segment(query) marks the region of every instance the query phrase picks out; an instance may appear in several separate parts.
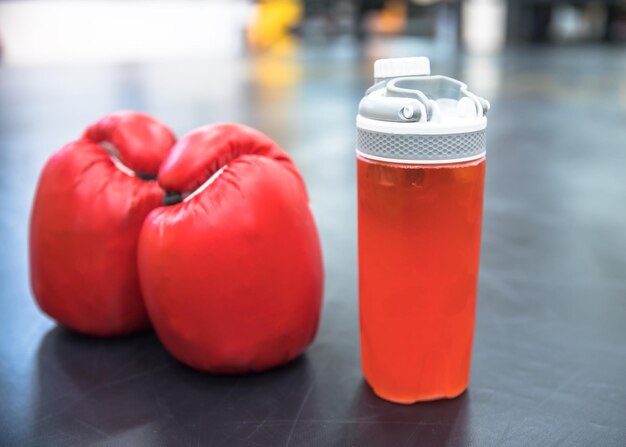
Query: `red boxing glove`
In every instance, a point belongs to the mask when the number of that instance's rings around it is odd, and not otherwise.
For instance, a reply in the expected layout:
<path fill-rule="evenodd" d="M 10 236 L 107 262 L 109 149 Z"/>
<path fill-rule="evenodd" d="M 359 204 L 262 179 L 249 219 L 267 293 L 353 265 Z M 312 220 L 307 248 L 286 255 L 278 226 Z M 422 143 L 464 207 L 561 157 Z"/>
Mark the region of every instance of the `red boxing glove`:
<path fill-rule="evenodd" d="M 161 167 L 158 179 L 161 186 L 170 193 L 184 194 L 191 192 L 181 203 L 156 209 L 146 219 L 140 237 L 138 263 L 144 299 L 157 334 L 172 355 L 194 368 L 217 373 L 239 373 L 264 370 L 289 361 L 301 354 L 314 338 L 318 325 L 323 285 L 323 274 L 320 244 L 304 184 L 293 162 L 271 139 L 254 129 L 238 125 L 220 124 L 197 129 L 179 140 Z"/>
<path fill-rule="evenodd" d="M 102 336 L 122 335 L 147 327 L 149 323 L 140 291 L 136 265 L 137 241 L 145 216 L 162 202 L 163 193 L 154 179 L 161 163 L 175 142 L 174 135 L 166 126 L 146 114 L 134 112 L 118 112 L 104 118 L 87 129 L 82 138 L 65 146 L 49 159 L 40 178 L 33 206 L 30 227 L 30 266 L 33 293 L 41 309 L 64 326 L 86 334 Z"/>

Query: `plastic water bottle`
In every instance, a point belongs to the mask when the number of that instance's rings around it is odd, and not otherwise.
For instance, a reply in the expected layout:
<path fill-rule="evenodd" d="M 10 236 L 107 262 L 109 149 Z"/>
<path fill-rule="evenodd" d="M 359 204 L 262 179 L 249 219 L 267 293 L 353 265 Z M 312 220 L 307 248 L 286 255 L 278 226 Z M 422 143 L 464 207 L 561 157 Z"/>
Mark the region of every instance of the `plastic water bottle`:
<path fill-rule="evenodd" d="M 422 57 L 378 60 L 375 64 L 375 82 L 359 104 L 357 156 L 358 192 L 359 296 L 362 365 L 364 376 L 377 395 L 390 401 L 405 403 L 458 396 L 468 387 L 479 263 L 484 184 L 487 114 L 489 103 L 470 92 L 465 84 L 445 76 L 431 76 L 429 59 Z"/>

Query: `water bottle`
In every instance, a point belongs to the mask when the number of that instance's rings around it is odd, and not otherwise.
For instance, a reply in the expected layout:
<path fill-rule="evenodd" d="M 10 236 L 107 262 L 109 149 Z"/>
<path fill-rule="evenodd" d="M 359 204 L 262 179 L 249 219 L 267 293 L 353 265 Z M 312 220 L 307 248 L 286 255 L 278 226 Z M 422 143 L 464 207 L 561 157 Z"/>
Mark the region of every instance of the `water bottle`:
<path fill-rule="evenodd" d="M 483 199 L 488 102 L 470 92 L 465 84 L 446 76 L 430 76 L 430 61 L 423 57 L 376 60 L 374 68 L 375 82 L 361 101 L 357 118 L 358 238 L 359 262 L 359 302 L 362 369 L 366 380 L 378 396 L 390 401 L 407 404 L 421 401 L 456 397 L 468 388 L 479 263 Z"/>

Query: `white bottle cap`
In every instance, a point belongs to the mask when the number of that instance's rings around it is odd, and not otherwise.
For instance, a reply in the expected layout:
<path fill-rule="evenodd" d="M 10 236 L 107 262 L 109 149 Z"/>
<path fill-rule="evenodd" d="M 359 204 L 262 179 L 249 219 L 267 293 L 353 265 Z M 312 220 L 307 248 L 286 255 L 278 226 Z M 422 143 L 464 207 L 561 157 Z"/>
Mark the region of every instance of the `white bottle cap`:
<path fill-rule="evenodd" d="M 404 58 L 379 59 L 374 62 L 374 77 L 378 79 L 407 76 L 426 76 L 430 75 L 430 60 L 426 57 L 408 57 Z"/>
<path fill-rule="evenodd" d="M 431 76 L 429 59 L 425 57 L 376 60 L 374 67 L 375 81 L 359 104 L 359 112 L 356 123 L 358 130 L 357 152 L 363 157 L 393 163 L 412 163 L 433 164 L 462 162 L 480 158 L 485 155 L 488 102 L 469 91 L 467 85 L 455 79 L 443 76 Z"/>

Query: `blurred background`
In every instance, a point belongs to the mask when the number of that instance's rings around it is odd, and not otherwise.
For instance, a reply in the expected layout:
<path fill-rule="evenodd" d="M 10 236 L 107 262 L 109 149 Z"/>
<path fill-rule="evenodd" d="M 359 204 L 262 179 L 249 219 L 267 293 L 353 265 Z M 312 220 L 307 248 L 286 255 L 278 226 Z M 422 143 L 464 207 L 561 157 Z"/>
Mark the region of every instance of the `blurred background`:
<path fill-rule="evenodd" d="M 211 57 L 240 54 L 244 51 L 291 51 L 302 42 L 328 47 L 351 38 L 361 42 L 373 37 L 388 38 L 401 37 L 439 43 L 448 50 L 460 48 L 476 53 L 496 53 L 509 44 L 618 42 L 626 40 L 626 2 L 619 0 L 475 0 L 453 1 L 425 0 L 268 0 L 254 2 L 247 0 L 172 0 L 142 1 L 90 0 L 86 1 L 56 0 L 15 0 L 0 2 L 0 24 L 2 57 L 5 64 L 113 63 L 159 60 L 179 60 L 192 57 Z"/>
<path fill-rule="evenodd" d="M 118 440 L 147 439 L 151 445 L 183 442 L 172 433 L 229 441 L 235 426 L 241 436 L 257 441 L 263 432 L 239 423 L 248 411 L 259 420 L 275 418 L 283 439 L 298 438 L 301 429 L 316 436 L 368 438 L 381 426 L 374 421 L 388 410 L 370 397 L 359 372 L 356 248 L 355 117 L 359 100 L 373 79 L 373 61 L 383 57 L 429 56 L 433 72 L 464 80 L 473 92 L 490 100 L 483 241 L 471 395 L 461 402 L 462 427 L 437 426 L 454 440 L 466 435 L 473 445 L 498 445 L 517 434 L 521 445 L 547 445 L 576 440 L 579 445 L 624 445 L 624 351 L 626 215 L 626 0 L 463 0 L 305 0 L 0 0 L 0 281 L 0 385 L 2 432 L 17 444 L 84 445 L 116 435 Z M 282 372 L 244 383 L 192 376 L 165 354 L 152 333 L 135 339 L 129 346 L 72 339 L 37 310 L 29 289 L 27 239 L 30 206 L 38 176 L 48 156 L 105 114 L 118 109 L 141 109 L 168 123 L 179 136 L 199 125 L 227 121 L 246 123 L 272 136 L 294 159 L 305 177 L 322 241 L 326 273 L 324 312 L 318 338 L 302 362 Z M 297 424 L 279 415 L 283 375 L 295 375 L 294 403 L 310 390 L 298 374 L 315 378 L 308 420 Z M 222 393 L 242 406 L 214 410 L 210 417 L 226 421 L 221 431 L 210 431 L 203 415 Z M 360 412 L 375 413 L 366 425 L 349 428 L 324 422 L 330 417 L 349 419 Z M 396 428 L 397 446 L 413 436 L 412 426 Z M 585 403 L 576 406 L 570 389 Z M 424 436 L 436 429 L 425 425 Z"/>

